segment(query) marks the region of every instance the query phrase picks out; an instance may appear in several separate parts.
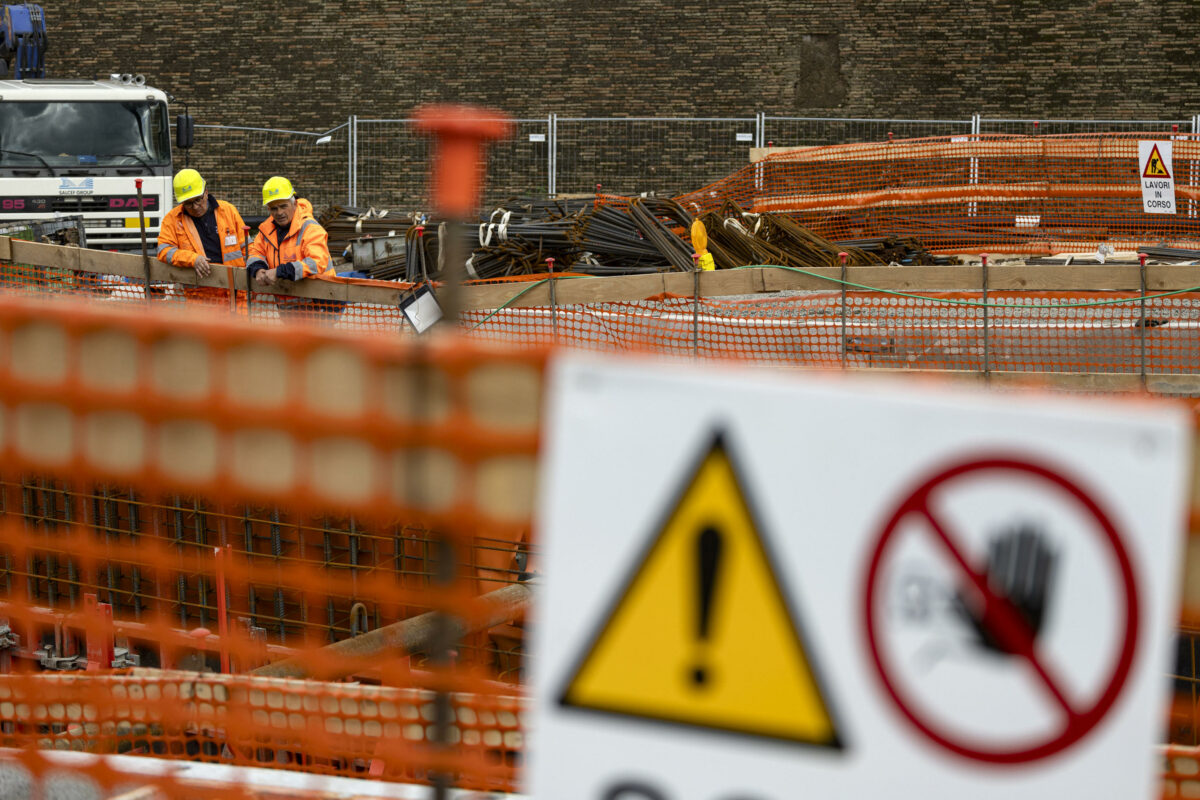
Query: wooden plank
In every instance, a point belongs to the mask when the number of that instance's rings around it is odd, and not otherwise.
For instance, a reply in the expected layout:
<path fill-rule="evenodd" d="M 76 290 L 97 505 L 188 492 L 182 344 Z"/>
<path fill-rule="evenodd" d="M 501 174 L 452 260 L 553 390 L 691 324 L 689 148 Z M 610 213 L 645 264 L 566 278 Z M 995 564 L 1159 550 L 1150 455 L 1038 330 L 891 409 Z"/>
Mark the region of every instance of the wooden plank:
<path fill-rule="evenodd" d="M 71 253 L 71 249 L 77 252 L 79 248 L 69 248 L 20 240 L 11 240 L 12 258 L 19 263 L 28 263 L 53 268 L 68 270 L 78 267 L 79 252 Z"/>
<path fill-rule="evenodd" d="M 926 380 L 934 379 L 981 384 L 997 387 L 1047 388 L 1057 390 L 1125 393 L 1143 389 L 1143 380 L 1140 374 L 1131 372 L 1120 373 L 999 371 L 957 370 L 873 368 L 850 368 L 847 372 L 857 375 L 915 376 Z M 1200 374 L 1179 374 L 1149 373 L 1145 379 L 1145 389 L 1155 393 L 1165 395 L 1200 395 Z M 1200 481 L 1197 485 L 1197 507 L 1200 508 Z M 784 369 L 815 370 L 810 367 L 789 367 Z"/>
<path fill-rule="evenodd" d="M 665 272 L 656 274 L 587 278 L 562 278 L 556 284 L 556 300 L 559 305 L 586 304 L 609 302 L 634 302 L 665 293 L 690 296 L 695 291 L 693 273 Z M 706 297 L 758 293 L 764 290 L 760 271 L 752 269 L 706 272 L 699 275 L 701 295 Z M 463 288 L 467 308 L 487 308 L 496 307 L 519 292 L 523 284 L 514 285 L 470 286 Z M 508 307 L 524 307 L 549 305 L 549 291 L 544 285 L 528 292 Z"/>
<path fill-rule="evenodd" d="M 1140 279 L 1138 266 L 1102 265 L 1034 266 L 1003 264 L 989 267 L 989 289 L 995 291 L 1139 291 Z M 667 292 L 689 297 L 693 292 L 693 274 L 675 272 L 611 277 L 574 277 L 557 279 L 555 287 L 558 305 L 637 301 Z M 700 296 L 717 297 L 786 291 L 839 291 L 839 267 L 817 267 L 801 273 L 775 267 L 757 267 L 704 273 L 699 276 Z M 920 294 L 939 291 L 976 292 L 981 289 L 981 269 L 977 266 L 848 267 L 847 278 L 850 283 L 879 289 Z M 13 261 L 73 271 L 83 271 L 142 279 L 143 269 L 141 256 L 0 238 L 0 255 L 7 252 Z M 396 306 L 410 291 L 403 286 L 363 285 L 347 281 L 310 280 L 273 287 L 254 287 L 256 293 Z M 550 301 L 547 281 L 468 285 L 460 292 L 463 309 L 494 309 L 507 303 L 512 308 L 547 306 Z M 1151 292 L 1176 291 L 1200 287 L 1200 266 L 1156 265 L 1147 267 L 1147 289 Z M 194 270 L 171 267 L 155 260 L 151 263 L 153 280 L 187 285 L 226 288 L 226 270 L 217 268 L 206 278 L 200 278 Z M 245 270 L 235 270 L 235 289 L 245 291 Z"/>
<path fill-rule="evenodd" d="M 1123 373 L 1052 373 L 1004 372 L 999 373 L 991 372 L 984 376 L 981 372 L 979 380 L 989 385 L 998 387 L 1007 386 L 1037 387 L 1042 386 L 1059 390 L 1107 392 L 1130 392 L 1139 390 L 1142 386 L 1142 380 L 1139 374 Z"/>
<path fill-rule="evenodd" d="M 1151 291 L 1176 291 L 1200 286 L 1200 266 L 1172 265 L 1155 265 L 1146 267 L 1147 277 L 1147 288 Z"/>
<path fill-rule="evenodd" d="M 516 282 L 466 286 L 461 289 L 459 300 L 461 306 L 464 310 L 497 308 L 506 305 L 510 307 L 524 307 L 549 304 L 549 288 L 544 284 L 537 286 L 532 282 Z M 572 285 L 584 279 L 562 279 L 556 287 L 556 292 L 570 291 Z"/>
<path fill-rule="evenodd" d="M 765 292 L 764 274 L 767 270 L 757 269 L 746 270 L 719 270 L 700 273 L 699 278 L 700 296 L 719 296 L 753 294 Z"/>
<path fill-rule="evenodd" d="M 696 292 L 697 280 L 701 297 L 713 297 L 761 293 L 763 284 L 762 269 L 746 269 L 744 270 L 719 270 L 697 273 L 668 273 L 663 275 L 666 291 L 673 294 L 691 296 Z"/>
<path fill-rule="evenodd" d="M 895 291 L 914 292 L 947 291 L 978 291 L 981 287 L 981 269 L 977 266 L 956 265 L 952 266 L 908 267 L 873 266 L 865 267 L 847 267 L 846 280 L 851 284 Z M 762 278 L 765 291 L 801 290 L 840 291 L 841 267 L 821 267 L 806 270 L 807 274 L 778 269 L 764 268 Z M 989 268 L 989 281 L 992 272 Z"/>
<path fill-rule="evenodd" d="M 0 254 L 7 250 L 10 261 L 79 272 L 89 272 L 141 279 L 145 276 L 142 255 L 117 253 L 26 241 L 0 237 Z M 264 287 L 255 285 L 254 292 L 309 298 L 396 305 L 407 293 L 405 289 L 357 285 L 352 283 L 317 280 L 307 280 L 286 286 Z M 151 263 L 151 280 L 191 286 L 227 289 L 227 270 L 217 266 L 208 277 L 201 277 L 193 269 L 170 266 L 152 258 Z M 246 272 L 238 267 L 235 271 L 235 288 L 243 292 L 246 287 Z"/>
<path fill-rule="evenodd" d="M 947 291 L 978 290 L 983 286 L 981 268 L 962 265 L 921 267 L 921 274 L 909 274 L 906 267 L 851 267 L 847 269 L 847 280 L 851 283 L 896 291 L 913 292 L 943 290 Z"/>
<path fill-rule="evenodd" d="M 756 163 L 762 161 L 771 156 L 787 154 L 798 153 L 813 149 L 818 146 L 798 146 L 786 147 L 772 146 L 770 147 L 754 147 L 750 148 L 750 163 Z"/>
<path fill-rule="evenodd" d="M 401 287 L 391 288 L 358 285 L 353 283 L 318 279 L 308 279 L 287 285 L 279 284 L 272 287 L 265 287 L 255 284 L 253 292 L 316 299 L 325 299 L 356 303 L 369 303 L 396 306 L 410 291 Z M 244 270 L 238 270 L 238 285 L 242 286 L 241 282 L 246 274 Z"/>
<path fill-rule="evenodd" d="M 1146 387 L 1149 391 L 1163 395 L 1200 395 L 1200 375 L 1188 374 L 1148 374 L 1146 378 Z M 1200 491 L 1196 495 L 1200 503 Z"/>
<path fill-rule="evenodd" d="M 988 289 L 996 291 L 1138 291 L 1140 284 L 1139 267 L 1116 265 L 1031 266 L 1006 264 L 988 267 Z M 956 265 L 919 267 L 848 267 L 847 280 L 851 283 L 881 289 L 909 292 L 957 291 L 979 291 L 982 286 L 982 272 L 979 266 Z M 840 268 L 823 267 L 806 270 L 829 280 L 779 269 L 764 269 L 765 291 L 839 289 Z M 1147 289 L 1152 292 L 1181 290 L 1200 287 L 1200 266 L 1153 265 L 1147 267 Z"/>
<path fill-rule="evenodd" d="M 794 290 L 823 291 L 840 291 L 840 285 L 836 281 L 840 279 L 840 268 L 819 267 L 806 270 L 815 275 L 812 275 L 779 269 L 761 268 L 764 291 L 771 292 Z M 853 281 L 852 272 L 853 268 L 847 268 L 847 281 Z"/>
<path fill-rule="evenodd" d="M 559 284 L 556 288 L 556 296 L 561 304 L 611 302 L 630 302 L 661 294 L 667 290 L 663 272 L 657 274 L 577 279 Z"/>
<path fill-rule="evenodd" d="M 989 288 L 999 290 L 1062 291 L 1092 290 L 1097 291 L 1140 291 L 1140 268 L 1135 265 L 1074 265 L 1050 268 L 1050 272 L 1044 272 L 1042 266 L 1011 265 L 989 266 Z M 1200 287 L 1200 266 L 1148 265 L 1146 269 L 1146 284 L 1148 292 L 1175 291 Z"/>

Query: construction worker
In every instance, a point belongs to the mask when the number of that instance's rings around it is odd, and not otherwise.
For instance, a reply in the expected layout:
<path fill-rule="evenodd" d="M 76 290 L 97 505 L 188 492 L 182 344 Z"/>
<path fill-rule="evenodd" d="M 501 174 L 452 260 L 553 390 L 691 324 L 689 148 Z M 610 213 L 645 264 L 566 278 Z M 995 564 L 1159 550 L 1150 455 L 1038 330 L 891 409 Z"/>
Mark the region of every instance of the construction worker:
<path fill-rule="evenodd" d="M 263 186 L 263 201 L 271 216 L 259 226 L 259 233 L 250 246 L 247 267 L 252 278 L 261 285 L 274 285 L 280 280 L 296 281 L 319 275 L 334 276 L 325 230 L 313 217 L 311 203 L 305 199 L 297 199 L 292 184 L 287 178 L 275 176 L 268 179 Z"/>
<path fill-rule="evenodd" d="M 211 274 L 214 263 L 242 267 L 245 263 L 243 253 L 245 224 L 238 211 L 232 204 L 218 199 L 206 191 L 206 183 L 195 169 L 183 169 L 176 174 L 173 181 L 174 195 L 178 205 L 169 211 L 163 219 L 158 237 L 157 259 L 175 267 L 194 268 L 199 276 L 205 277 Z"/>

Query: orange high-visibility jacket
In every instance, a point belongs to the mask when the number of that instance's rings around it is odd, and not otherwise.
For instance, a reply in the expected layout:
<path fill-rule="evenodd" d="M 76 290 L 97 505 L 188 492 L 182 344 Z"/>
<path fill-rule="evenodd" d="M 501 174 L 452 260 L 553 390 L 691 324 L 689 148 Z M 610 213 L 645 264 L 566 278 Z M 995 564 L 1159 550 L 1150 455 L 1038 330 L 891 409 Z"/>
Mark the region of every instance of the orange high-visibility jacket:
<path fill-rule="evenodd" d="M 183 208 L 182 204 L 173 208 L 164 216 L 158 237 L 157 258 L 164 263 L 178 267 L 194 267 L 196 256 L 205 252 L 193 219 Z M 216 199 L 215 215 L 224 264 L 241 267 L 245 265 L 243 254 L 244 222 L 236 208 L 228 202 Z"/>
<path fill-rule="evenodd" d="M 250 246 L 247 267 L 252 274 L 260 268 L 277 269 L 276 276 L 281 279 L 298 280 L 317 275 L 335 276 L 328 247 L 326 230 L 313 218 L 311 203 L 305 199 L 298 199 L 296 210 L 289 229 L 282 243 L 277 242 L 275 222 L 269 218 L 259 226 L 259 233 Z"/>

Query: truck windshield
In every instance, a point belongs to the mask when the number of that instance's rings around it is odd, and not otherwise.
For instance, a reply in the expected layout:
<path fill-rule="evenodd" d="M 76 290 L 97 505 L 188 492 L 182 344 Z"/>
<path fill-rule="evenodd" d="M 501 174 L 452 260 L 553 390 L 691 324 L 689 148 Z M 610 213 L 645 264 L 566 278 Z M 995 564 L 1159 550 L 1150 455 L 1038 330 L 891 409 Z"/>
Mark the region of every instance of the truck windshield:
<path fill-rule="evenodd" d="M 170 159 L 169 129 L 165 104 L 152 102 L 118 102 L 54 101 L 50 102 L 0 102 L 0 152 L 0 167 L 40 168 L 44 162 L 55 168 L 78 168 L 159 165 L 168 164 Z"/>

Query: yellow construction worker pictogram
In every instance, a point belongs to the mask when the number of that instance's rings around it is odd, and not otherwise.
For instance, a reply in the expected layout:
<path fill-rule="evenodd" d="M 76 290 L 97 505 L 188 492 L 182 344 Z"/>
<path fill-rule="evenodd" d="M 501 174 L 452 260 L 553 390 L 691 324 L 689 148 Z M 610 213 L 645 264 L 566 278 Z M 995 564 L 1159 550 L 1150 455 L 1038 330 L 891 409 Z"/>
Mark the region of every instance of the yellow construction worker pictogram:
<path fill-rule="evenodd" d="M 843 746 L 810 653 L 797 627 L 722 437 L 718 435 L 700 460 L 678 500 L 579 661 L 559 699 L 564 706 L 836 748 Z"/>
<path fill-rule="evenodd" d="M 1161 178 L 1170 179 L 1171 176 L 1159 152 L 1158 146 L 1156 143 L 1153 147 L 1147 160 L 1145 169 L 1142 177 L 1147 178 Z"/>

